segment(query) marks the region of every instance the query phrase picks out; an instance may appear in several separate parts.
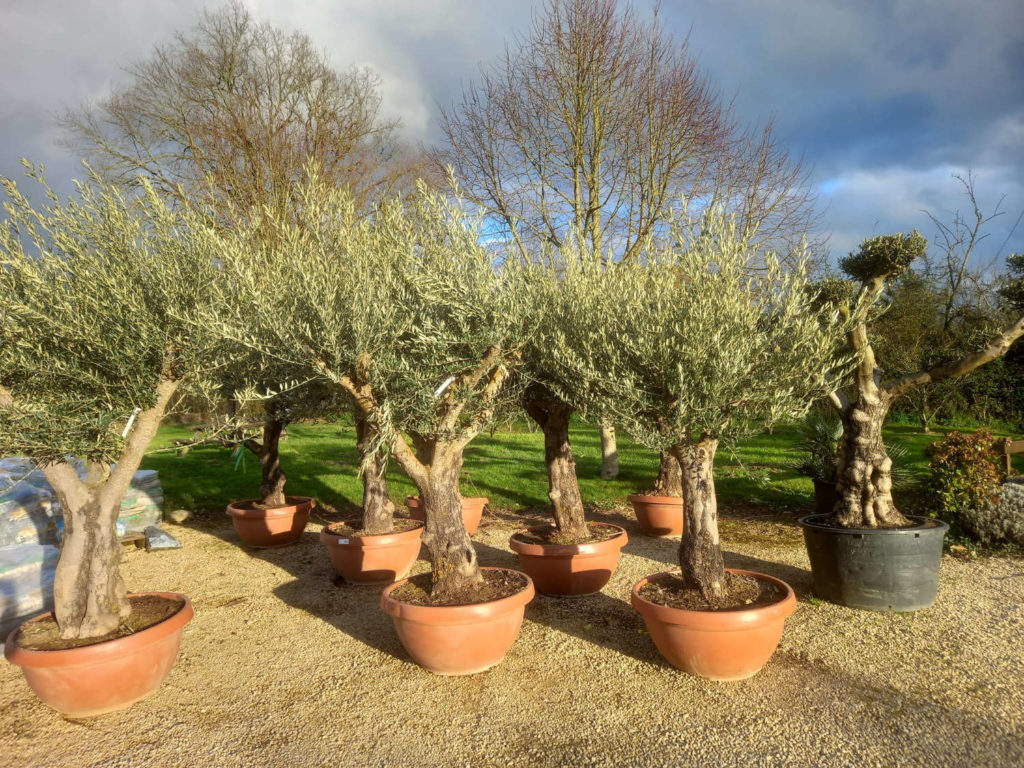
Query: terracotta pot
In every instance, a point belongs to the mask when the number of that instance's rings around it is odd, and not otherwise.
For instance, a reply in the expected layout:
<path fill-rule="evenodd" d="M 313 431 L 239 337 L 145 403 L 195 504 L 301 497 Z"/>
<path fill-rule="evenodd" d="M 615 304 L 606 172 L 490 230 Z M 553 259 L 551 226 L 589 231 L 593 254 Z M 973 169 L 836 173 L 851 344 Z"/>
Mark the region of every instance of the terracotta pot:
<path fill-rule="evenodd" d="M 487 497 L 462 497 L 462 518 L 468 534 L 472 535 L 478 529 L 482 516 L 483 508 L 489 501 Z M 405 499 L 405 503 L 412 518 L 425 522 L 425 515 L 422 504 L 417 496 L 410 496 Z"/>
<path fill-rule="evenodd" d="M 283 506 L 265 509 L 246 508 L 243 506 L 260 501 L 256 499 L 233 502 L 227 506 L 227 512 L 232 518 L 235 529 L 244 543 L 252 547 L 263 548 L 281 546 L 293 543 L 301 537 L 309 518 L 310 511 L 316 502 L 310 497 L 287 497 L 290 504 Z"/>
<path fill-rule="evenodd" d="M 381 607 L 393 620 L 396 631 L 403 645 L 415 662 L 429 671 L 439 675 L 468 675 L 483 671 L 499 663 L 519 635 L 526 605 L 535 595 L 533 583 L 527 576 L 527 587 L 518 593 L 502 599 L 462 606 L 421 606 L 404 603 L 391 597 L 390 593 L 406 580 L 387 587 L 382 594 Z M 481 568 L 481 570 L 510 570 L 495 568 Z"/>
<path fill-rule="evenodd" d="M 184 627 L 195 614 L 187 597 L 174 593 L 150 592 L 137 595 L 152 595 L 185 601 L 183 607 L 171 617 L 131 635 L 83 647 L 63 650 L 34 650 L 16 647 L 16 639 L 22 629 L 11 632 L 6 639 L 5 653 L 7 660 L 20 667 L 30 687 L 44 703 L 68 717 L 90 717 L 122 709 L 148 697 L 158 689 L 168 674 L 177 656 Z M 53 614 L 45 614 L 21 625 L 48 618 Z"/>
<path fill-rule="evenodd" d="M 674 666 L 694 675 L 711 680 L 728 681 L 745 679 L 757 673 L 774 653 L 782 636 L 785 619 L 796 610 L 796 600 L 793 590 L 782 581 L 760 573 L 727 568 L 732 573 L 750 576 L 773 584 L 784 592 L 784 599 L 774 604 L 758 608 L 716 612 L 685 610 L 656 604 L 641 597 L 638 591 L 650 580 L 670 572 L 660 573 L 640 580 L 632 590 L 631 603 L 642 615 L 649 634 L 663 657 Z"/>
<path fill-rule="evenodd" d="M 637 494 L 632 494 L 627 497 L 634 508 L 638 520 L 645 533 L 652 536 L 678 536 L 682 534 L 683 528 L 683 502 L 682 497 L 660 496 Z"/>
<path fill-rule="evenodd" d="M 537 590 L 541 594 L 565 596 L 581 596 L 598 592 L 608 583 L 618 564 L 622 548 L 628 541 L 626 530 L 614 525 L 597 523 L 592 525 L 612 529 L 618 532 L 614 537 L 600 542 L 574 545 L 541 544 L 522 542 L 511 536 L 509 543 L 512 550 L 516 552 L 523 569 L 533 580 Z M 538 532 L 550 529 L 549 524 L 520 529 L 519 533 Z"/>
<path fill-rule="evenodd" d="M 419 554 L 423 524 L 417 521 L 416 527 L 407 531 L 374 535 L 342 536 L 331 533 L 325 527 L 320 534 L 320 539 L 326 546 L 335 569 L 349 584 L 364 585 L 390 583 L 405 576 Z"/>

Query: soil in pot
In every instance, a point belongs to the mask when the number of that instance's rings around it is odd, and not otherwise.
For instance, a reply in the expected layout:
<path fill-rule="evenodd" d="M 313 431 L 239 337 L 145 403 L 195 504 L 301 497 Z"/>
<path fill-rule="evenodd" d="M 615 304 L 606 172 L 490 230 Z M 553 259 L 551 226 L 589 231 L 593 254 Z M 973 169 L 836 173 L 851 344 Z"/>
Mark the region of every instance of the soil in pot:
<path fill-rule="evenodd" d="M 632 494 L 627 497 L 633 507 L 639 523 L 646 534 L 653 536 L 678 536 L 682 534 L 683 528 L 683 501 L 682 497 L 641 494 Z"/>
<path fill-rule="evenodd" d="M 464 525 L 469 535 L 475 533 L 480 524 L 484 507 L 490 500 L 486 497 L 462 497 L 462 516 Z M 413 519 L 425 522 L 425 516 L 420 500 L 416 495 L 405 498 L 405 503 Z"/>
<path fill-rule="evenodd" d="M 744 679 L 757 673 L 773 654 L 782 636 L 785 620 L 796 608 L 795 595 L 790 587 L 778 579 L 755 572 L 727 569 L 727 574 L 753 579 L 765 585 L 751 588 L 744 578 L 733 582 L 739 594 L 711 609 L 678 608 L 647 599 L 645 593 L 666 602 L 681 599 L 685 603 L 692 599 L 683 596 L 684 592 L 669 587 L 674 583 L 682 584 L 677 572 L 664 572 L 641 580 L 634 587 L 630 602 L 641 614 L 651 637 L 662 656 L 674 666 L 704 679 L 727 681 Z M 735 605 L 742 600 L 741 608 Z"/>
<path fill-rule="evenodd" d="M 4 653 L 10 662 L 20 667 L 30 687 L 43 702 L 69 717 L 89 717 L 125 708 L 155 692 L 169 673 L 177 655 L 184 627 L 194 615 L 191 604 L 185 596 L 172 593 L 145 593 L 128 597 L 133 607 L 139 606 L 139 616 L 134 613 L 126 622 L 129 628 L 137 627 L 110 639 L 95 638 L 89 644 L 50 650 L 40 650 L 22 645 L 24 636 L 31 643 L 53 644 L 53 615 L 48 614 L 26 622 L 8 636 Z M 165 616 L 143 628 L 137 628 L 162 614 Z"/>
<path fill-rule="evenodd" d="M 748 576 L 727 571 L 725 581 L 725 596 L 709 601 L 698 590 L 686 587 L 680 575 L 675 573 L 666 573 L 648 578 L 647 582 L 639 591 L 640 596 L 653 603 L 683 610 L 702 611 L 720 611 L 762 607 L 774 604 L 784 597 L 785 593 L 774 584 Z"/>
<path fill-rule="evenodd" d="M 311 497 L 289 496 L 285 506 L 268 507 L 260 503 L 258 499 L 252 499 L 233 502 L 227 506 L 227 513 L 231 516 L 236 531 L 246 545 L 260 548 L 281 546 L 293 543 L 300 538 L 308 521 L 310 512 L 315 503 Z"/>
<path fill-rule="evenodd" d="M 470 589 L 459 600 L 477 600 L 460 604 L 435 605 L 429 595 L 430 575 L 426 574 L 401 581 L 385 589 L 381 599 L 381 608 L 392 617 L 398 638 L 416 663 L 435 674 L 444 675 L 468 675 L 485 670 L 500 662 L 518 637 L 526 605 L 534 595 L 533 584 L 527 576 L 514 570 L 484 567 L 480 569 L 484 577 L 483 584 Z M 408 599 L 396 599 L 395 593 Z"/>
<path fill-rule="evenodd" d="M 144 630 L 172 616 L 182 609 L 184 601 L 176 597 L 166 598 L 159 595 L 145 594 L 129 596 L 131 613 L 114 632 L 99 637 L 63 639 L 60 635 L 60 628 L 52 614 L 47 614 L 34 621 L 26 622 L 17 633 L 15 642 L 18 648 L 40 651 L 50 651 L 84 647 L 131 635 Z"/>
<path fill-rule="evenodd" d="M 830 523 L 830 515 L 815 514 L 800 518 L 811 567 L 815 594 L 823 599 L 852 608 L 871 610 L 915 611 L 930 607 L 937 597 L 943 541 L 948 525 L 942 521 L 921 517 L 909 516 L 915 525 L 909 527 L 865 529 L 836 527 Z"/>
<path fill-rule="evenodd" d="M 591 523 L 587 525 L 591 535 L 587 541 L 576 543 L 563 543 L 557 529 L 550 525 L 530 527 L 516 532 L 509 540 L 510 548 L 515 551 L 523 568 L 534 581 L 537 591 L 543 594 L 558 596 L 582 596 L 598 592 L 608 583 L 618 564 L 622 548 L 628 541 L 626 531 L 618 526 L 601 523 Z"/>
<path fill-rule="evenodd" d="M 421 606 L 460 606 L 478 604 L 507 598 L 524 590 L 530 581 L 525 575 L 514 570 L 498 569 L 482 569 L 483 581 L 451 596 L 446 601 L 438 601 L 430 595 L 431 583 L 431 576 L 429 572 L 406 579 L 390 593 L 395 600 L 412 605 Z"/>
<path fill-rule="evenodd" d="M 419 554 L 423 523 L 418 521 L 398 518 L 394 520 L 392 533 L 368 535 L 362 534 L 362 522 L 357 520 L 343 521 L 329 525 L 320 533 L 320 540 L 324 543 L 336 571 L 347 583 L 359 585 L 390 583 L 402 577 L 407 573 Z"/>

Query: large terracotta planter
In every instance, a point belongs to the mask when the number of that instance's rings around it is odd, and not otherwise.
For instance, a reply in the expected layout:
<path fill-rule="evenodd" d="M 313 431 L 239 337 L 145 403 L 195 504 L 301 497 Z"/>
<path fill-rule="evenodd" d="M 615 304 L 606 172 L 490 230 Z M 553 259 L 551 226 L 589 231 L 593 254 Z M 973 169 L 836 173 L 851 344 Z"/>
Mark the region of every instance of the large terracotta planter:
<path fill-rule="evenodd" d="M 732 573 L 745 575 L 774 584 L 785 593 L 783 599 L 775 604 L 756 608 L 717 612 L 684 610 L 656 604 L 641 597 L 638 592 L 649 580 L 667 574 L 661 573 L 640 580 L 632 590 L 631 603 L 642 615 L 649 634 L 663 657 L 674 666 L 694 675 L 710 680 L 729 681 L 745 679 L 757 673 L 774 653 L 782 636 L 785 619 L 796 610 L 796 600 L 793 590 L 782 581 L 761 573 L 727 568 Z"/>
<path fill-rule="evenodd" d="M 548 595 L 567 596 L 581 596 L 598 592 L 608 583 L 618 564 L 622 548 L 628 541 L 626 531 L 618 526 L 606 524 L 593 525 L 616 530 L 618 534 L 604 541 L 574 545 L 540 544 L 519 541 L 514 536 L 509 539 L 510 548 L 516 553 L 523 569 L 533 581 L 538 592 Z M 551 528 L 545 525 L 521 529 L 521 533 L 542 531 Z"/>
<path fill-rule="evenodd" d="M 384 588 L 380 606 L 393 620 L 396 631 L 403 645 L 415 662 L 429 671 L 439 675 L 468 675 L 483 671 L 499 663 L 517 638 L 523 620 L 525 608 L 535 594 L 533 583 L 527 578 L 527 586 L 520 593 L 498 600 L 462 606 L 419 606 L 401 602 L 391 597 L 390 593 L 406 580 Z M 508 570 L 493 568 L 483 568 L 480 570 Z"/>
<path fill-rule="evenodd" d="M 242 541 L 249 546 L 260 548 L 276 547 L 293 543 L 300 538 L 308 521 L 310 512 L 314 505 L 314 499 L 307 497 L 287 497 L 290 504 L 283 506 L 265 509 L 246 508 L 242 505 L 251 504 L 259 501 L 255 499 L 233 502 L 227 506 L 227 512 L 232 518 L 235 529 Z"/>
<path fill-rule="evenodd" d="M 632 494 L 627 497 L 633 506 L 639 523 L 646 534 L 653 536 L 677 536 L 682 534 L 683 528 L 683 499 L 679 497 Z"/>
<path fill-rule="evenodd" d="M 417 521 L 416 527 L 407 531 L 376 535 L 342 536 L 331 533 L 325 527 L 320 534 L 320 540 L 324 543 L 336 571 L 349 583 L 359 585 L 390 583 L 406 575 L 419 554 L 423 524 Z"/>
<path fill-rule="evenodd" d="M 184 627 L 195 614 L 187 596 L 172 593 L 152 592 L 139 594 L 183 600 L 184 604 L 177 613 L 158 623 L 131 635 L 83 647 L 63 650 L 34 650 L 17 647 L 16 642 L 21 629 L 11 632 L 6 639 L 5 654 L 8 661 L 20 667 L 30 687 L 44 703 L 68 717 L 89 717 L 125 708 L 149 696 L 157 690 L 168 674 L 177 656 Z M 48 618 L 53 614 L 46 614 L 22 625 Z"/>
<path fill-rule="evenodd" d="M 468 534 L 472 535 L 478 529 L 482 516 L 483 508 L 489 501 L 487 497 L 462 497 L 462 518 Z M 405 503 L 412 518 L 421 521 L 426 522 L 425 513 L 420 499 L 416 496 L 410 496 L 405 499 Z"/>

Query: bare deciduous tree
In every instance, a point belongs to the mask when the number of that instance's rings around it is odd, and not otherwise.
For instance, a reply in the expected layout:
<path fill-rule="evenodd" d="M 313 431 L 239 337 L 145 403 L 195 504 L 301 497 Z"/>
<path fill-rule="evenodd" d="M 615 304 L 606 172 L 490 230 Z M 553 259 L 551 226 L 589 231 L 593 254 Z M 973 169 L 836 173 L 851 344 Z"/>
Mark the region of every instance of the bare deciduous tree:
<path fill-rule="evenodd" d="M 793 162 L 774 135 L 771 126 L 743 129 L 700 70 L 686 45 L 665 32 L 657 15 L 645 22 L 631 7 L 620 8 L 616 0 L 548 0 L 534 16 L 528 33 L 514 39 L 497 65 L 483 72 L 479 83 L 465 91 L 460 102 L 441 116 L 447 146 L 431 155 L 437 167 L 451 166 L 465 196 L 486 211 L 494 227 L 510 240 L 524 259 L 536 259 L 542 252 L 557 258 L 559 250 L 576 236 L 584 240 L 593 256 L 610 262 L 634 260 L 648 239 L 663 236 L 667 216 L 688 201 L 693 211 L 701 205 L 725 207 L 736 215 L 743 231 L 785 254 L 814 228 L 813 201 L 801 163 Z M 601 419 L 602 478 L 617 475 L 617 451 L 612 423 Z M 570 487 L 553 491 L 568 498 Z"/>

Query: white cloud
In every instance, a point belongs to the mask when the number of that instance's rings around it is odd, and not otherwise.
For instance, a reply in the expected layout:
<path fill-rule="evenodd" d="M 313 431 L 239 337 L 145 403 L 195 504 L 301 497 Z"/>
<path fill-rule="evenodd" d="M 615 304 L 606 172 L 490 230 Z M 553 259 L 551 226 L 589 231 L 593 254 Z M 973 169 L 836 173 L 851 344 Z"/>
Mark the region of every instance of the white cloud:
<path fill-rule="evenodd" d="M 822 204 L 826 206 L 827 229 L 832 233 L 830 244 L 834 256 L 841 256 L 855 249 L 864 239 L 873 235 L 918 229 L 931 240 L 935 229 L 925 212 L 933 213 L 941 222 L 949 223 L 957 211 L 966 215 L 971 213 L 963 187 L 953 175 L 966 177 L 969 171 L 974 175 L 976 194 L 981 211 L 986 214 L 993 213 L 1005 194 L 1001 209 L 1005 212 L 987 226 L 988 237 L 979 248 L 978 257 L 985 260 L 994 256 L 1011 231 L 1024 204 L 1024 182 L 1006 166 L 989 165 L 970 168 L 947 165 L 920 170 L 894 166 L 880 169 L 856 170 L 830 178 L 819 184 Z M 1024 249 L 1024 224 L 1011 237 L 1002 254 Z"/>

